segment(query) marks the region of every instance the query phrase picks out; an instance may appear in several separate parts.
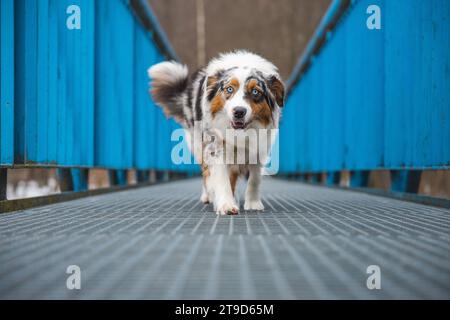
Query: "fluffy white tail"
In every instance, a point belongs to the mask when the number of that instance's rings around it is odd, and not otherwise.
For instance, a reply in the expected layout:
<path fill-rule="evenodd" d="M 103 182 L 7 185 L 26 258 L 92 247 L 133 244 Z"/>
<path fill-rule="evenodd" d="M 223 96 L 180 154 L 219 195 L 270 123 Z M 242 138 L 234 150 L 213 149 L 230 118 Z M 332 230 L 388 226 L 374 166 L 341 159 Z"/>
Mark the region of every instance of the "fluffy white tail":
<path fill-rule="evenodd" d="M 181 64 L 173 61 L 166 61 L 154 65 L 148 69 L 148 74 L 151 80 L 151 88 L 150 92 L 154 101 L 163 109 L 167 117 L 173 117 L 177 121 L 181 123 L 186 119 L 183 110 L 183 94 L 185 93 L 188 86 L 188 70 L 187 66 Z"/>

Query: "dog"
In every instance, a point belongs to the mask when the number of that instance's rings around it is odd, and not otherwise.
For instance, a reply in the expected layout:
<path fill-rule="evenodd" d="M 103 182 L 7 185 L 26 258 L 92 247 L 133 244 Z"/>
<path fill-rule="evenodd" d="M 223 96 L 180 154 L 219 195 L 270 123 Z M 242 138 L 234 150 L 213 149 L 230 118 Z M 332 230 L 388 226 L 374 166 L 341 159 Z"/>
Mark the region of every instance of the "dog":
<path fill-rule="evenodd" d="M 262 144 L 250 139 L 256 137 L 260 140 L 262 136 L 261 132 L 278 128 L 285 97 L 285 86 L 275 65 L 259 55 L 243 50 L 221 54 L 210 61 L 206 67 L 189 76 L 188 67 L 175 61 L 167 61 L 151 66 L 148 71 L 150 79 L 150 93 L 155 103 L 162 108 L 168 118 L 174 118 L 185 130 L 187 142 L 196 159 L 201 165 L 203 180 L 202 194 L 200 199 L 204 204 L 212 201 L 216 214 L 238 215 L 239 207 L 234 196 L 237 179 L 245 175 L 248 179 L 245 194 L 244 210 L 264 211 L 260 193 L 262 169 L 269 154 L 273 139 L 266 139 Z M 236 143 L 236 137 L 243 138 L 244 143 Z M 238 163 L 237 158 L 245 159 Z"/>

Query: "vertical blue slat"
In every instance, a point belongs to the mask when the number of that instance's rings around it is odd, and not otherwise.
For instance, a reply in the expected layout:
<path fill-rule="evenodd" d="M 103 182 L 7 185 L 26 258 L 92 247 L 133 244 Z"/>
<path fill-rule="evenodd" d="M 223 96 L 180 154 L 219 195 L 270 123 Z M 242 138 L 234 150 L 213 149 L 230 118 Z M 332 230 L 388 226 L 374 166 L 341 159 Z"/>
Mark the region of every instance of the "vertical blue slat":
<path fill-rule="evenodd" d="M 69 49 L 68 44 L 67 30 L 65 29 L 66 15 L 57 14 L 57 24 L 59 27 L 54 26 L 57 31 L 57 37 L 55 40 L 57 43 L 57 55 L 58 59 L 57 70 L 57 81 L 56 85 L 57 91 L 57 108 L 55 111 L 56 122 L 54 122 L 57 137 L 56 141 L 57 147 L 57 162 L 63 164 L 69 163 L 69 159 L 67 155 L 67 150 L 71 148 L 72 145 L 68 139 L 70 132 L 66 122 L 68 111 L 68 101 L 67 94 L 68 90 L 67 81 L 68 76 L 67 63 L 68 59 L 67 57 Z M 67 2 L 58 0 L 53 0 L 53 6 L 54 4 L 58 13 L 66 12 Z"/>
<path fill-rule="evenodd" d="M 430 146 L 432 157 L 431 162 L 437 163 L 437 165 L 450 165 L 450 151 L 450 111 L 450 44 L 448 32 L 450 29 L 450 3 L 447 1 L 431 0 L 432 8 L 431 12 L 432 38 L 432 56 L 431 61 L 432 65 L 431 76 L 431 109 L 432 115 L 431 120 L 433 124 L 431 127 L 431 141 Z"/>
<path fill-rule="evenodd" d="M 0 53 L 0 165 L 10 165 L 13 163 L 14 143 L 14 31 L 14 0 L 2 0 L 0 3 L 0 44 L 1 48 Z"/>
<path fill-rule="evenodd" d="M 68 15 L 64 14 L 64 21 L 60 26 L 63 39 L 61 45 L 65 46 L 61 53 L 65 60 L 63 86 L 65 85 L 65 90 L 61 93 L 66 107 L 61 114 L 63 125 L 60 125 L 60 129 L 64 131 L 64 137 L 58 141 L 58 146 L 65 145 L 63 151 L 58 156 L 60 164 L 83 166 L 92 166 L 94 162 L 94 82 L 94 42 L 95 26 L 94 22 L 95 8 L 94 2 L 87 0 L 83 0 L 71 1 L 65 0 L 60 4 L 64 13 L 67 7 L 72 4 L 80 6 L 81 12 L 81 29 L 70 30 L 66 28 L 66 24 L 65 20 Z"/>
<path fill-rule="evenodd" d="M 36 140 L 33 139 L 29 142 L 37 144 L 33 148 L 33 153 L 29 153 L 26 160 L 41 163 L 47 163 L 49 159 L 47 158 L 48 136 L 48 123 L 49 105 L 48 101 L 49 65 L 49 16 L 48 12 L 49 8 L 49 4 L 48 0 L 39 0 L 37 3 L 37 49 L 36 80 L 35 78 L 37 89 L 36 87 L 37 105 L 29 107 L 35 109 L 36 116 L 35 131 Z"/>
<path fill-rule="evenodd" d="M 150 156 L 149 149 L 152 146 L 145 142 L 151 137 L 151 131 L 149 130 L 151 127 L 152 114 L 150 112 L 150 102 L 146 93 L 148 79 L 146 73 L 146 67 L 150 66 L 154 54 L 146 38 L 144 30 L 140 26 L 136 25 L 135 28 L 135 37 L 134 62 L 135 60 L 137 70 L 134 74 L 134 90 L 135 102 L 134 125 L 135 146 L 134 151 L 134 167 L 141 169 L 150 168 Z"/>
<path fill-rule="evenodd" d="M 57 0 L 49 0 L 48 23 L 48 98 L 48 117 L 47 121 L 48 125 L 47 130 L 47 138 L 48 142 L 47 147 L 47 160 L 51 163 L 57 163 L 58 140 L 57 127 L 57 118 L 58 110 L 61 106 L 58 105 L 58 67 L 59 63 L 58 48 L 58 16 L 60 13 L 58 6 Z"/>
<path fill-rule="evenodd" d="M 160 121 L 167 121 L 165 120 L 157 120 L 160 111 L 150 99 L 148 91 L 148 81 L 147 69 L 152 65 L 162 61 L 163 57 L 153 43 L 151 43 L 149 35 L 141 26 L 136 24 L 135 29 L 135 51 L 134 53 L 136 70 L 134 76 L 134 95 L 135 99 L 134 126 L 135 146 L 134 151 L 134 166 L 140 169 L 144 169 L 157 168 L 156 159 L 157 154 L 164 154 L 162 149 L 166 142 L 158 139 L 159 125 Z"/>
<path fill-rule="evenodd" d="M 37 36 L 38 29 L 37 22 L 37 0 L 32 0 L 30 1 L 25 1 L 25 41 L 26 45 L 25 50 L 25 81 L 24 86 L 26 87 L 25 94 L 26 99 L 25 104 L 25 111 L 24 115 L 25 121 L 25 160 L 27 163 L 29 158 L 35 158 L 37 147 L 37 112 L 36 108 L 37 102 Z"/>
<path fill-rule="evenodd" d="M 329 57 L 327 67 L 329 70 L 329 75 L 327 78 L 328 84 L 322 89 L 325 91 L 324 98 L 324 105 L 325 109 L 323 113 L 326 120 L 324 127 L 326 131 L 326 149 L 324 150 L 326 154 L 326 165 L 324 168 L 331 171 L 340 170 L 344 165 L 345 139 L 345 107 L 346 103 L 345 96 L 346 80 L 343 76 L 347 64 L 351 63 L 350 59 L 343 53 L 346 45 L 346 29 L 337 27 L 339 28 L 331 35 L 336 45 L 329 48 Z"/>
<path fill-rule="evenodd" d="M 407 19 L 417 18 L 411 15 L 415 12 L 408 6 L 404 7 L 403 1 L 387 1 L 386 5 L 385 20 L 385 27 L 387 28 L 385 44 L 385 71 L 386 77 L 385 81 L 386 103 L 385 128 L 385 146 L 386 150 L 385 157 L 385 164 L 390 168 L 406 166 L 407 153 L 410 142 L 411 135 L 408 129 L 408 124 L 411 120 L 410 114 L 412 113 L 413 108 L 411 96 L 415 94 L 415 90 L 419 90 L 418 94 L 421 95 L 420 88 L 413 87 L 410 82 L 412 69 L 410 69 L 410 63 L 415 64 L 415 69 L 421 73 L 421 63 L 414 58 L 417 52 L 413 52 L 409 46 L 410 41 L 406 41 L 406 35 L 411 34 L 410 26 Z M 399 90 L 397 84 L 404 84 L 405 87 Z M 404 14 L 399 14 L 402 10 Z"/>
<path fill-rule="evenodd" d="M 14 27 L 15 33 L 14 40 L 15 54 L 14 77 L 14 83 L 21 83 L 24 85 L 14 85 L 14 94 L 15 98 L 14 113 L 14 163 L 23 163 L 25 159 L 25 103 L 26 99 L 25 92 L 26 94 L 25 71 L 26 70 L 25 63 L 25 32 L 26 28 L 25 21 L 25 0 L 15 1 L 14 14 Z"/>
<path fill-rule="evenodd" d="M 94 87 L 93 83 L 94 79 L 94 48 L 95 26 L 94 22 L 95 6 L 93 2 L 89 0 L 80 0 L 79 4 L 82 11 L 82 28 L 71 33 L 77 41 L 73 43 L 77 46 L 72 57 L 75 62 L 74 67 L 77 66 L 78 70 L 74 71 L 78 76 L 79 81 L 74 85 L 75 95 L 79 97 L 74 103 L 74 125 L 73 123 L 74 133 L 73 158 L 78 163 L 82 163 L 88 166 L 93 166 L 94 130 Z"/>
<path fill-rule="evenodd" d="M 118 169 L 131 168 L 133 164 L 133 104 L 134 63 L 133 59 L 134 21 L 126 5 L 121 1 L 96 1 L 96 8 L 97 14 L 96 29 L 96 74 L 95 93 L 96 97 L 95 136 L 95 165 Z"/>
<path fill-rule="evenodd" d="M 319 89 L 322 82 L 323 76 L 322 74 L 323 70 L 322 60 L 322 56 L 317 56 L 319 57 L 315 57 L 314 63 L 317 67 L 316 68 L 316 76 L 312 78 L 313 93 L 311 97 L 311 106 L 315 107 L 309 109 L 310 115 L 309 139 L 311 140 L 310 147 L 312 157 L 310 165 L 310 172 L 316 172 L 320 166 L 320 147 L 321 149 L 320 140 L 321 135 L 322 137 L 321 127 L 322 101 L 322 97 L 319 93 L 320 91 Z M 315 176 L 311 175 L 310 178 L 313 183 L 316 178 Z"/>
<path fill-rule="evenodd" d="M 26 163 L 30 159 L 35 159 L 37 152 L 37 112 L 36 108 L 37 104 L 37 32 L 38 34 L 37 26 L 38 10 L 36 0 L 19 0 L 15 2 L 16 28 L 16 35 L 17 49 L 15 57 L 17 58 L 15 73 L 15 97 L 17 97 L 15 112 L 15 163 Z"/>

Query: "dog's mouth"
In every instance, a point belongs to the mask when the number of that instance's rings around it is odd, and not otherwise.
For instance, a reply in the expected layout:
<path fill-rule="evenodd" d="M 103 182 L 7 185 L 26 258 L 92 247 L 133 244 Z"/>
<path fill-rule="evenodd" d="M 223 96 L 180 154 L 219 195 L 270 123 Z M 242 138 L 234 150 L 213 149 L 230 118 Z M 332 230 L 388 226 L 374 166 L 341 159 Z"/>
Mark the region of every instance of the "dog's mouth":
<path fill-rule="evenodd" d="M 248 124 L 244 122 L 246 121 L 235 120 L 230 122 L 232 123 L 231 124 L 233 128 L 238 130 L 239 129 L 245 129 L 245 128 L 247 125 Z"/>

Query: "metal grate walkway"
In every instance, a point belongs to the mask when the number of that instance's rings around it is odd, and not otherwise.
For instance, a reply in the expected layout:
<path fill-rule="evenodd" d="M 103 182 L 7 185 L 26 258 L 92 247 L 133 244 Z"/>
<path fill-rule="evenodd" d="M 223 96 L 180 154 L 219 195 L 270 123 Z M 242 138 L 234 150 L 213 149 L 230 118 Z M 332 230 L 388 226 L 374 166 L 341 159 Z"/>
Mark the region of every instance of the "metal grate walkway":
<path fill-rule="evenodd" d="M 237 216 L 216 216 L 210 207 L 199 203 L 200 180 L 194 179 L 77 200 L 24 211 L 0 215 L 0 298 L 125 299 L 133 298 L 142 299 L 288 299 L 309 298 L 450 298 L 450 211 L 376 196 L 271 179 L 263 181 L 265 213 L 243 212 Z M 67 290 L 65 269 L 70 265 L 78 265 L 81 269 L 81 290 Z M 368 290 L 366 285 L 368 265 L 378 265 L 381 269 L 381 290 Z"/>

